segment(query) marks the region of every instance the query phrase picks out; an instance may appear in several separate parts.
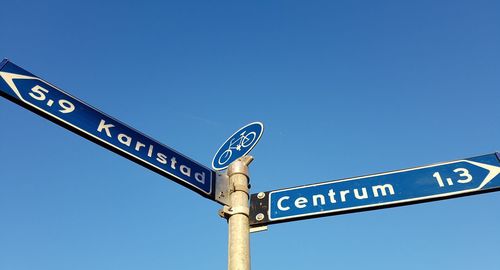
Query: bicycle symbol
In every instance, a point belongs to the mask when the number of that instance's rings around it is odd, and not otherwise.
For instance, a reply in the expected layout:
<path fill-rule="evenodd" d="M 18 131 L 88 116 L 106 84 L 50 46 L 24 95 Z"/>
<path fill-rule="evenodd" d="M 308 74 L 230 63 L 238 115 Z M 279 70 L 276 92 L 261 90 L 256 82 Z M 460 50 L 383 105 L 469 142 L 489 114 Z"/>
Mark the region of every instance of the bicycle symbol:
<path fill-rule="evenodd" d="M 262 135 L 264 130 L 264 125 L 260 122 L 253 122 L 241 128 L 232 134 L 222 145 L 218 150 L 212 160 L 212 168 L 218 171 L 228 168 L 229 164 L 241 157 L 246 155 L 253 149 L 260 139 Z"/>
<path fill-rule="evenodd" d="M 228 149 L 225 150 L 220 156 L 218 160 L 218 164 L 220 165 L 224 165 L 231 157 L 233 152 L 233 150 L 240 151 L 243 149 L 241 148 L 246 148 L 252 145 L 257 136 L 257 134 L 253 131 L 246 134 L 246 131 L 244 131 L 240 134 L 239 138 L 233 138 L 230 142 Z"/>

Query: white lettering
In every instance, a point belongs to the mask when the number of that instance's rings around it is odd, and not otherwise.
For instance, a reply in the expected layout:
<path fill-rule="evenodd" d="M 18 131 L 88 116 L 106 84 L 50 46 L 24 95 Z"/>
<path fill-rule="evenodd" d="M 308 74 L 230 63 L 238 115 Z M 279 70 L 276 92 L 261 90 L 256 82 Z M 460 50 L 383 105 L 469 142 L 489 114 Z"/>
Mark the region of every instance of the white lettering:
<path fill-rule="evenodd" d="M 176 164 L 177 162 L 174 156 L 173 158 L 172 156 L 171 161 L 171 167 L 172 169 L 176 169 Z"/>
<path fill-rule="evenodd" d="M 153 145 L 150 145 L 149 147 L 148 154 L 146 154 L 150 157 L 152 157 L 154 148 Z"/>
<path fill-rule="evenodd" d="M 320 194 L 317 194 L 312 196 L 313 201 L 313 205 L 316 206 L 318 206 L 318 199 L 320 200 L 320 204 L 323 205 L 325 205 L 325 198 L 324 196 Z"/>
<path fill-rule="evenodd" d="M 132 141 L 132 138 L 124 134 L 120 133 L 117 138 L 119 142 L 128 146 L 130 146 Z"/>
<path fill-rule="evenodd" d="M 199 182 L 203 184 L 205 184 L 205 172 L 200 173 L 202 174 L 198 173 L 195 173 L 195 179 Z"/>
<path fill-rule="evenodd" d="M 104 119 L 103 121 L 102 118 L 97 129 L 98 132 L 102 132 L 103 128 L 105 131 L 107 136 L 111 138 L 112 137 L 111 133 L 109 129 L 115 126 L 111 124 L 107 124 L 106 126 Z"/>
<path fill-rule="evenodd" d="M 366 188 L 362 188 L 363 195 L 360 196 L 359 193 L 358 189 L 354 189 L 354 195 L 356 199 L 367 199 L 368 197 L 367 191 Z"/>
<path fill-rule="evenodd" d="M 167 164 L 166 155 L 162 153 L 157 153 L 157 157 L 156 160 L 161 163 L 163 164 Z"/>
<path fill-rule="evenodd" d="M 341 192 L 340 190 L 341 201 L 344 202 L 346 201 L 346 194 L 350 193 L 350 191 L 348 190 L 342 190 Z"/>
<path fill-rule="evenodd" d="M 191 173 L 191 168 L 188 167 L 184 165 L 181 165 L 180 168 L 181 173 L 189 177 L 190 177 Z"/>
<path fill-rule="evenodd" d="M 144 146 L 146 145 L 138 141 L 136 143 L 135 149 L 136 151 L 140 151 L 141 146 L 142 147 L 146 147 Z"/>
<path fill-rule="evenodd" d="M 337 209 L 348 208 L 354 205 L 349 204 L 355 202 L 353 201 L 367 200 L 367 199 L 393 195 L 395 194 L 394 187 L 390 184 L 381 184 L 367 187 L 358 187 L 356 188 L 339 190 L 335 191 L 333 188 L 329 189 L 327 193 L 320 192 L 304 196 L 297 197 L 293 196 L 281 196 L 277 202 L 277 206 L 280 211 L 287 211 L 294 207 L 297 209 L 307 208 L 307 212 L 326 211 L 332 211 Z M 312 207 L 321 207 L 321 210 L 313 210 Z M 332 206 L 338 202 L 346 205 Z M 307 194 L 308 192 L 304 191 L 302 192 L 298 192 L 298 194 Z M 289 200 L 293 202 L 293 206 L 290 205 Z M 375 202 L 380 201 L 375 199 L 371 199 Z M 337 198 L 335 194 L 339 194 Z M 349 194 L 354 194 L 351 196 L 347 195 Z M 329 206 L 324 207 L 325 205 Z"/>
<path fill-rule="evenodd" d="M 307 205 L 308 200 L 304 197 L 300 197 L 295 200 L 295 207 L 300 208 L 305 208 Z"/>
<path fill-rule="evenodd" d="M 328 193 L 329 198 L 331 203 L 334 204 L 332 203 L 336 203 L 335 196 L 335 192 L 332 190 L 334 189 L 330 189 Z"/>
<path fill-rule="evenodd" d="M 288 196 L 283 196 L 285 197 L 281 197 L 277 202 L 278 209 L 282 211 L 286 211 L 290 209 L 290 207 L 284 207 L 283 208 L 282 203 L 284 200 L 288 200 L 291 198 Z"/>
<path fill-rule="evenodd" d="M 372 189 L 374 196 L 375 197 L 379 197 L 379 191 L 383 192 L 382 193 L 382 196 L 386 196 L 387 194 L 386 189 L 388 189 L 391 195 L 394 195 L 394 191 L 393 186 L 389 184 L 384 184 L 386 185 L 381 185 L 373 186 Z"/>
<path fill-rule="evenodd" d="M 159 152 L 163 149 L 161 145 L 146 143 L 136 140 L 136 138 L 125 133 L 121 133 L 112 131 L 116 126 L 113 124 L 107 123 L 105 119 L 101 119 L 97 128 L 97 133 L 105 133 L 107 137 L 115 139 L 121 144 L 130 147 L 130 152 L 127 148 L 128 153 L 141 160 L 146 159 L 146 162 L 153 163 L 157 165 L 161 164 L 166 165 L 159 169 L 166 170 L 181 178 L 181 180 L 188 181 L 191 183 L 197 183 L 206 184 L 207 178 L 211 178 L 212 175 L 205 170 L 197 171 L 186 165 L 184 165 L 176 160 L 176 156 L 170 156 L 168 151 L 167 154 Z M 133 153 L 132 148 L 138 153 Z M 113 143 L 117 144 L 114 139 Z M 170 160 L 171 164 L 167 165 Z"/>

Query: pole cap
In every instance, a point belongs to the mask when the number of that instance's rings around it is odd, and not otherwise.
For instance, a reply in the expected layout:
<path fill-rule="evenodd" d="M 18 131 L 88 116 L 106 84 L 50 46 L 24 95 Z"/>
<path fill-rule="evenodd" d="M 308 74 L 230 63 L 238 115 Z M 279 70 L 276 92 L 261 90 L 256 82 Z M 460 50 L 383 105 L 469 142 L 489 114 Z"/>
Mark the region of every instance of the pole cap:
<path fill-rule="evenodd" d="M 251 156 L 245 156 L 238 159 L 229 165 L 228 171 L 227 173 L 229 177 L 230 177 L 235 174 L 243 174 L 247 176 L 248 178 L 248 167 L 252 162 L 255 159 Z"/>

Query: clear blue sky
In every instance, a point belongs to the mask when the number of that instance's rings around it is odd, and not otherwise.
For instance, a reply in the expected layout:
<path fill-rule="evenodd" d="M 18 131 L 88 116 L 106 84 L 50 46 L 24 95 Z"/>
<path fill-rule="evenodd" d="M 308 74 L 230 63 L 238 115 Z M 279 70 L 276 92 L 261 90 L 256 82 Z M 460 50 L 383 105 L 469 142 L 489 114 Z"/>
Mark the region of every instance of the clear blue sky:
<path fill-rule="evenodd" d="M 24 1 L 10 1 L 1 4 L 0 57 L 5 57 L 90 104 L 208 166 L 218 147 L 238 128 L 252 121 L 263 121 L 267 131 L 252 153 L 256 160 L 251 166 L 252 193 L 311 183 L 411 167 L 500 151 L 500 5 L 498 1 L 295 1 Z M 0 270 L 226 269 L 227 223 L 217 215 L 219 205 L 175 183 L 74 134 L 6 100 L 0 98 Z M 274 225 L 267 232 L 251 235 L 252 267 L 258 269 L 498 269 L 498 244 L 500 240 L 500 192 L 444 201 Z"/>

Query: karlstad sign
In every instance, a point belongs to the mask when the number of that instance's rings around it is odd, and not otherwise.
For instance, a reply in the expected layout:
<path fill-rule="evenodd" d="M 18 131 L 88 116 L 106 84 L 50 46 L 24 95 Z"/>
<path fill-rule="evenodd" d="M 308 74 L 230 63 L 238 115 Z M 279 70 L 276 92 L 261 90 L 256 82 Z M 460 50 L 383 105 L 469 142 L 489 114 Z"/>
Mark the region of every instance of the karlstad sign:
<path fill-rule="evenodd" d="M 3 60 L 0 64 L 0 95 L 27 109 L 32 111 L 106 148 L 131 160 L 193 190 L 203 196 L 215 200 L 215 172 L 178 152 L 88 105 L 51 84 L 7 60 Z"/>

